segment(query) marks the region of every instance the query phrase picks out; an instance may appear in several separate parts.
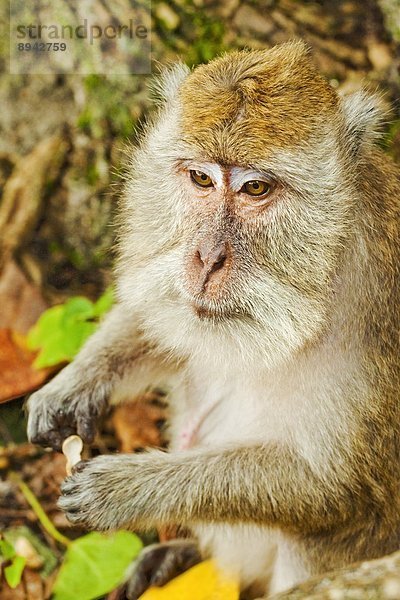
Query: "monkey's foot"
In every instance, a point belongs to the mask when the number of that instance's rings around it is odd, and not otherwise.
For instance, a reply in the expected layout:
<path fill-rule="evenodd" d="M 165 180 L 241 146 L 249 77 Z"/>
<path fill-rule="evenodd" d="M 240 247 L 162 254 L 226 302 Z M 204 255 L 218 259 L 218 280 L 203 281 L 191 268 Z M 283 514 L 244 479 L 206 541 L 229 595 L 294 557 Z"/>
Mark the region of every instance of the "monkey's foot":
<path fill-rule="evenodd" d="M 128 600 L 137 600 L 146 590 L 149 586 L 162 586 L 191 567 L 201 561 L 200 552 L 195 542 L 191 540 L 171 540 L 171 541 L 152 545 L 145 548 L 135 563 L 133 572 L 124 590 L 125 595 Z"/>

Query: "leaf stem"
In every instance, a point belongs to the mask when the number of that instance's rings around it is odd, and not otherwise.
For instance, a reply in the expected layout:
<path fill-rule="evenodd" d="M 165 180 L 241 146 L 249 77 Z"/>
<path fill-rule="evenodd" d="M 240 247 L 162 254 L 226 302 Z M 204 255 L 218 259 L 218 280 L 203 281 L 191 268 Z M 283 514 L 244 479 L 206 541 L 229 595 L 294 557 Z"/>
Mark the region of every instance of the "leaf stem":
<path fill-rule="evenodd" d="M 17 473 L 11 472 L 9 475 L 10 480 L 17 484 L 25 498 L 35 513 L 39 521 L 43 527 L 51 537 L 63 545 L 68 546 L 71 542 L 71 540 L 59 532 L 49 518 L 43 509 L 38 499 L 33 492 Z"/>

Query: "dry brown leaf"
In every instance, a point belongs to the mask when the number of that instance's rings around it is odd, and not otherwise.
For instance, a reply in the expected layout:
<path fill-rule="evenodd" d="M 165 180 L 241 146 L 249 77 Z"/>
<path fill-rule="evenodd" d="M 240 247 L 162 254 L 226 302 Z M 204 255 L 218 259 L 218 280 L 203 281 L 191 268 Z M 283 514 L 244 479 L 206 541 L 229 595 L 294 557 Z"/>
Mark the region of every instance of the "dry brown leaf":
<path fill-rule="evenodd" d="M 29 281 L 14 260 L 9 260 L 6 264 L 1 272 L 0 281 L 0 304 L 1 308 L 0 321 L 0 328 L 9 328 L 22 333 L 26 333 L 32 325 L 36 322 L 40 315 L 48 306 L 43 297 L 39 288 Z"/>
<path fill-rule="evenodd" d="M 9 329 L 0 329 L 0 403 L 26 394 L 32 391 L 44 383 L 51 373 L 51 369 L 45 369 L 37 370 L 32 367 L 32 363 L 35 357 L 35 353 L 33 353 L 26 348 L 24 342 L 24 337 L 13 332 Z"/>
<path fill-rule="evenodd" d="M 25 600 L 44 600 L 45 597 L 44 592 L 44 583 L 39 573 L 30 569 L 25 568 L 23 575 L 23 582 L 25 586 L 26 593 Z"/>
<path fill-rule="evenodd" d="M 145 396 L 143 400 L 120 404 L 115 410 L 112 418 L 112 422 L 115 429 L 115 434 L 120 444 L 120 448 L 122 452 L 133 452 L 141 448 L 154 446 L 158 447 L 162 445 L 160 429 L 160 423 L 165 421 L 165 408 L 157 404 L 151 402 Z"/>
<path fill-rule="evenodd" d="M 12 589 L 7 584 L 4 579 L 0 579 L 0 596 L 1 600 L 45 600 L 44 583 L 40 574 L 28 568 L 25 568 L 23 573 L 21 582 L 16 588 Z"/>
<path fill-rule="evenodd" d="M 5 581 L 1 579 L 0 584 L 0 596 L 1 600 L 26 600 L 26 595 L 24 586 L 22 582 L 15 588 L 11 589 Z"/>

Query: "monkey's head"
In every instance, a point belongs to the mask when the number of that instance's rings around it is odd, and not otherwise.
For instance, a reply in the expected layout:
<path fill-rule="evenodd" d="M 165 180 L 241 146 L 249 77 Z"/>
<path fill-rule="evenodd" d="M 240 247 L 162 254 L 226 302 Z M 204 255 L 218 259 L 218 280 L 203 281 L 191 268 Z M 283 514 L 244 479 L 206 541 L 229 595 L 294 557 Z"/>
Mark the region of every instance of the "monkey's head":
<path fill-rule="evenodd" d="M 357 184 L 362 162 L 377 119 L 376 100 L 361 92 L 343 99 L 317 72 L 303 43 L 293 42 L 269 50 L 233 52 L 191 71 L 181 64 L 165 73 L 159 83 L 162 99 L 158 114 L 145 130 L 134 157 L 121 213 L 120 299 L 133 307 L 149 334 L 162 344 L 186 353 L 221 351 L 272 365 L 292 354 L 329 326 L 329 315 L 344 256 L 343 249 L 352 242 L 358 194 Z"/>

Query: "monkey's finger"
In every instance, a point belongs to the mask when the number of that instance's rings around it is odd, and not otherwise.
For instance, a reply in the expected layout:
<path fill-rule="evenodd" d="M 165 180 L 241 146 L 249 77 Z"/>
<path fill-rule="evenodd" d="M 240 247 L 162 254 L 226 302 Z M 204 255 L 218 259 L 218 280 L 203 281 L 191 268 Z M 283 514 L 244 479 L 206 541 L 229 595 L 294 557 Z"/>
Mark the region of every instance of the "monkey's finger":
<path fill-rule="evenodd" d="M 56 451 L 60 451 L 63 439 L 60 431 L 56 430 L 49 430 L 47 431 L 38 431 L 33 434 L 30 438 L 31 443 L 40 445 L 45 447 L 49 447 Z"/>
<path fill-rule="evenodd" d="M 150 585 L 149 579 L 145 572 L 140 571 L 136 574 L 134 579 L 130 580 L 125 589 L 125 595 L 128 600 L 138 600 L 141 595 L 147 590 Z"/>
<path fill-rule="evenodd" d="M 62 496 L 59 498 L 58 503 L 59 505 L 63 503 L 63 497 L 66 496 L 70 495 L 76 491 L 76 484 L 73 475 L 68 477 L 61 483 L 60 489 Z"/>
<path fill-rule="evenodd" d="M 79 511 L 75 512 L 68 511 L 64 511 L 65 515 L 69 522 L 75 525 L 83 525 L 88 522 L 86 517 Z"/>
<path fill-rule="evenodd" d="M 38 407 L 33 407 L 29 411 L 27 432 L 29 441 L 32 443 L 47 447 L 51 447 L 56 450 L 60 450 L 63 438 L 68 436 L 73 430 L 70 423 L 66 420 L 64 411 L 57 410 L 55 413 L 49 411 L 45 411 Z"/>
<path fill-rule="evenodd" d="M 58 431 L 59 431 L 61 439 L 64 441 L 66 439 L 70 436 L 75 434 L 76 432 L 76 427 L 66 426 L 62 426 L 64 427 L 60 427 Z"/>
<path fill-rule="evenodd" d="M 72 474 L 79 473 L 81 473 L 85 468 L 90 461 L 88 460 L 80 460 L 79 462 L 72 467 Z"/>
<path fill-rule="evenodd" d="M 58 503 L 58 507 L 63 511 L 69 521 L 74 524 L 81 523 L 85 523 L 86 519 L 85 513 L 81 509 L 81 507 L 77 506 L 71 506 L 66 502 L 62 502 L 63 498 L 62 497 Z"/>
<path fill-rule="evenodd" d="M 44 414 L 39 410 L 35 409 L 31 409 L 29 413 L 27 430 L 28 438 L 31 443 L 37 444 L 41 444 L 46 441 L 45 437 L 53 428 L 53 427 L 48 420 Z"/>
<path fill-rule="evenodd" d="M 134 571 L 127 584 L 126 585 L 125 593 L 128 600 L 136 600 L 150 587 L 152 576 L 154 571 L 157 571 L 164 557 L 165 549 L 161 548 L 156 548 L 142 553 L 135 565 Z"/>
<path fill-rule="evenodd" d="M 96 425 L 95 421 L 93 417 L 81 416 L 77 416 L 77 434 L 80 436 L 84 443 L 89 444 L 93 443 L 96 433 Z"/>
<path fill-rule="evenodd" d="M 164 585 L 172 579 L 201 561 L 201 556 L 199 550 L 195 544 L 189 541 L 182 541 L 184 542 L 171 545 L 168 543 L 149 546 L 144 550 L 136 561 L 132 574 L 126 585 L 125 592 L 128 600 L 137 600 L 145 592 L 147 588 L 154 585 L 159 587 Z"/>
<path fill-rule="evenodd" d="M 76 514 L 80 511 L 80 506 L 75 497 L 71 495 L 64 493 L 59 499 L 57 503 L 58 508 L 60 508 L 63 512 L 71 514 Z"/>
<path fill-rule="evenodd" d="M 28 419 L 27 434 L 29 442 L 34 444 L 39 443 L 37 440 L 40 435 L 39 426 L 39 418 L 35 417 L 30 414 Z"/>
<path fill-rule="evenodd" d="M 76 486 L 72 482 L 70 488 L 68 484 L 70 478 L 68 478 L 63 486 L 63 495 L 58 499 L 57 506 L 63 511 L 70 522 L 74 524 L 84 524 L 87 520 L 87 507 L 82 502 L 81 494 L 76 490 Z"/>

